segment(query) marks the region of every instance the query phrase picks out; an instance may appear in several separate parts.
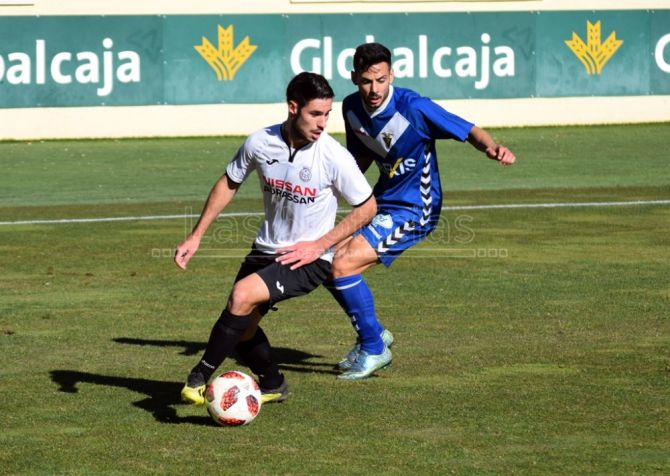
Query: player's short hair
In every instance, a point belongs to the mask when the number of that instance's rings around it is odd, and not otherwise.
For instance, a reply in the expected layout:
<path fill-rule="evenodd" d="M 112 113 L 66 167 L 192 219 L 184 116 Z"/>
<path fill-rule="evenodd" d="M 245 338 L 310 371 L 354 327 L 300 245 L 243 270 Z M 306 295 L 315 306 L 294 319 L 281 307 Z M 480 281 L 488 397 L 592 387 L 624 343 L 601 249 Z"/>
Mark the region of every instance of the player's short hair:
<path fill-rule="evenodd" d="M 322 75 L 309 72 L 302 72 L 295 76 L 288 84 L 286 92 L 286 97 L 287 101 L 295 101 L 300 109 L 310 101 L 316 99 L 332 99 L 335 95 L 329 83 Z"/>
<path fill-rule="evenodd" d="M 373 65 L 384 62 L 391 66 L 391 53 L 389 49 L 380 43 L 366 43 L 360 45 L 356 48 L 353 61 L 354 71 L 360 73 L 367 71 Z"/>

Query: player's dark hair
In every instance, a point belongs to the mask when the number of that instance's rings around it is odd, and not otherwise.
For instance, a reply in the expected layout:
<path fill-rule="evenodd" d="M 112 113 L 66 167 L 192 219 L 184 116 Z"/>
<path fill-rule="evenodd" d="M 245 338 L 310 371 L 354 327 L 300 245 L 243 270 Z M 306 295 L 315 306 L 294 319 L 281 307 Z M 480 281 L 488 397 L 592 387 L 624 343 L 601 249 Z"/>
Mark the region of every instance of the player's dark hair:
<path fill-rule="evenodd" d="M 390 50 L 380 43 L 366 43 L 358 46 L 355 51 L 353 62 L 354 71 L 359 73 L 367 71 L 373 65 L 384 62 L 391 66 L 391 54 Z"/>
<path fill-rule="evenodd" d="M 332 99 L 335 95 L 327 80 L 321 75 L 309 72 L 302 72 L 295 76 L 288 84 L 286 92 L 286 97 L 287 101 L 295 101 L 300 109 L 310 101 L 316 99 Z"/>

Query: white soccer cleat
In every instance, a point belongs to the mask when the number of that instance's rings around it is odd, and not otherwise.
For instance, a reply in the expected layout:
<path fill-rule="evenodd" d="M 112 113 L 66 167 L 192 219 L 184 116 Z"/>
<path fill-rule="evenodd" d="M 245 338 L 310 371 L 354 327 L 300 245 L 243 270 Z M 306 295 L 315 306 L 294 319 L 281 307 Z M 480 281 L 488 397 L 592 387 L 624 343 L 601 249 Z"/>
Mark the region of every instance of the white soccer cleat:
<path fill-rule="evenodd" d="M 343 371 L 349 370 L 355 361 L 361 351 L 361 347 L 358 338 L 356 343 L 349 353 L 337 364 L 337 368 Z M 388 329 L 384 329 L 381 335 L 382 340 L 385 346 L 390 348 L 394 342 L 394 336 Z"/>
<path fill-rule="evenodd" d="M 353 363 L 350 369 L 337 376 L 337 379 L 342 380 L 355 380 L 367 378 L 376 371 L 391 366 L 392 354 L 388 347 L 386 346 L 381 354 L 370 354 L 363 350 L 359 351 L 357 358 Z"/>

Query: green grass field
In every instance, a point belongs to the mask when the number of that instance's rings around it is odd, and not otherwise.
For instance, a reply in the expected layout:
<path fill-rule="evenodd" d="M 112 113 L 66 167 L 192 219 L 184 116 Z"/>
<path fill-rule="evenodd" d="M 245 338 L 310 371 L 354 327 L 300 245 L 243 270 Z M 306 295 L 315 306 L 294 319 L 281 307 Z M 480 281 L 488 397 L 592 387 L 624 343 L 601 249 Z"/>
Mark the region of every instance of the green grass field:
<path fill-rule="evenodd" d="M 254 423 L 237 429 L 216 427 L 204 410 L 179 403 L 182 381 L 202 352 L 211 327 L 225 301 L 240 260 L 253 238 L 257 215 L 220 218 L 186 273 L 178 270 L 168 255 L 193 223 L 192 217 L 100 222 L 18 223 L 44 220 L 198 214 L 207 193 L 240 143 L 241 138 L 19 142 L 0 143 L 0 474 L 333 474 L 669 474 L 670 466 L 670 156 L 667 151 L 670 124 L 628 126 L 503 129 L 491 131 L 520 157 L 516 167 L 502 168 L 459 143 L 441 143 L 439 151 L 446 207 L 440 227 L 429 239 L 399 259 L 390 270 L 374 269 L 365 275 L 376 296 L 379 319 L 395 333 L 394 366 L 363 382 L 336 382 L 332 366 L 349 348 L 355 338 L 346 317 L 324 290 L 282 304 L 263 322 L 292 391 L 287 403 L 265 406 Z M 260 212 L 256 183 L 245 184 L 228 212 Z M 229 359 L 221 369 L 246 369 Z M 503 204 L 521 206 L 510 208 L 467 208 Z M 593 204 L 542 208 L 536 204 Z M 639 202 L 613 207 L 593 203 Z"/>

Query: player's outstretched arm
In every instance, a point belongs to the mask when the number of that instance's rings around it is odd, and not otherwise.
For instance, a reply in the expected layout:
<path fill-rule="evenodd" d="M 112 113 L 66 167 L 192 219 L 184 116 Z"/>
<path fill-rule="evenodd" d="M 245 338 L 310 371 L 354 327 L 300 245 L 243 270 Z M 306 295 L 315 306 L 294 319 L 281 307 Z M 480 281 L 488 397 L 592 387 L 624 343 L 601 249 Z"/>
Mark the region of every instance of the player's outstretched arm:
<path fill-rule="evenodd" d="M 232 200 L 240 185 L 232 181 L 225 173 L 216 183 L 211 190 L 202 212 L 198 220 L 192 231 L 182 243 L 176 249 L 174 260 L 177 266 L 182 269 L 186 269 L 188 263 L 198 249 L 201 239 L 210 225 L 215 221 L 218 216 Z"/>
<path fill-rule="evenodd" d="M 498 161 L 503 165 L 512 165 L 516 160 L 515 155 L 507 148 L 495 142 L 491 136 L 483 129 L 476 126 L 473 126 L 468 136 L 467 141 L 479 150 L 485 153 L 490 159 Z"/>
<path fill-rule="evenodd" d="M 350 236 L 357 230 L 364 225 L 370 222 L 377 212 L 377 203 L 375 197 L 371 195 L 366 202 L 351 210 L 336 226 L 323 236 L 317 240 L 299 242 L 293 245 L 278 250 L 281 255 L 275 260 L 284 265 L 290 265 L 290 269 L 293 270 L 310 263 L 319 258 L 326 250 L 339 243 Z"/>

